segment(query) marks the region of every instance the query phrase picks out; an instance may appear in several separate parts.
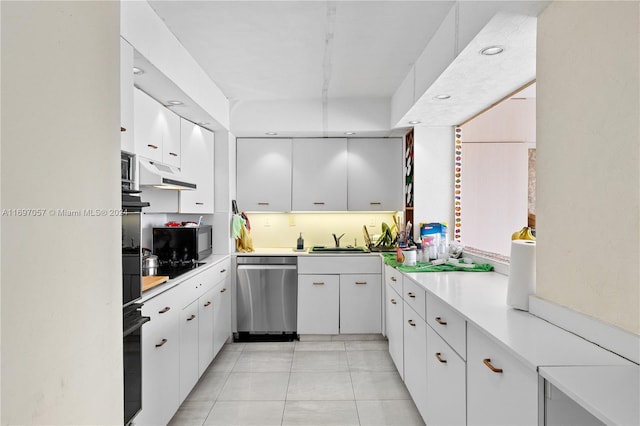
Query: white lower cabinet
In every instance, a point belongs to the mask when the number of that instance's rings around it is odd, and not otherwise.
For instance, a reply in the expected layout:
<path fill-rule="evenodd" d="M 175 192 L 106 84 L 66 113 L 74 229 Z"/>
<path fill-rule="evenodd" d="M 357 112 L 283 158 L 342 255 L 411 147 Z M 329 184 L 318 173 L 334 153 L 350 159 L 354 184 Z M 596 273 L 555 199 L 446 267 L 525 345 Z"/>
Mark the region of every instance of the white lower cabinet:
<path fill-rule="evenodd" d="M 466 424 L 465 361 L 427 324 L 427 345 L 428 349 L 426 361 L 427 365 L 427 398 L 429 405 L 424 421 L 429 425 L 446 425 L 457 426 Z"/>
<path fill-rule="evenodd" d="M 297 330 L 298 334 L 339 334 L 382 333 L 382 282 L 381 278 L 382 266 L 381 259 L 376 256 L 364 256 L 350 255 L 344 256 L 314 255 L 312 256 L 299 256 L 298 261 L 298 297 Z"/>
<path fill-rule="evenodd" d="M 231 311 L 231 300 L 230 281 L 228 269 L 222 272 L 224 278 L 215 285 L 213 291 L 213 351 L 214 355 L 218 353 L 231 335 L 232 330 Z"/>
<path fill-rule="evenodd" d="M 210 289 L 199 298 L 197 302 L 198 308 L 198 378 L 202 375 L 213 359 L 215 354 L 214 342 L 215 338 L 214 329 L 214 298 L 215 296 L 214 289 Z"/>
<path fill-rule="evenodd" d="M 344 274 L 340 276 L 340 333 L 345 334 L 369 333 L 373 334 L 381 333 L 381 278 L 380 274 Z"/>
<path fill-rule="evenodd" d="M 404 301 L 404 321 L 403 325 L 404 337 L 404 378 L 405 384 L 418 410 L 424 419 L 426 419 L 427 407 L 427 365 L 426 361 L 427 353 L 427 323 Z"/>
<path fill-rule="evenodd" d="M 467 324 L 467 425 L 507 425 L 511 426 L 520 425 L 538 426 L 538 376 L 536 370 L 528 368 L 475 327 Z"/>
<path fill-rule="evenodd" d="M 226 259 L 213 267 L 205 270 L 164 292 L 143 303 L 142 314 L 150 317 L 150 321 L 142 327 L 142 410 L 133 420 L 134 425 L 159 425 L 168 423 L 222 346 L 231 334 L 231 300 L 229 288 L 229 260 Z"/>
<path fill-rule="evenodd" d="M 179 372 L 180 340 L 179 332 L 180 324 L 180 308 L 174 302 L 177 291 L 170 290 L 145 303 L 142 309 L 142 315 L 150 317 L 150 321 L 142 327 L 142 410 L 134 419 L 135 425 L 154 425 L 167 424 L 179 406 L 179 385 L 180 381 Z"/>
<path fill-rule="evenodd" d="M 196 300 L 183 309 L 180 314 L 180 357 L 179 361 L 180 365 L 179 371 L 180 371 L 179 402 L 182 403 L 191 390 L 197 382 L 199 377 L 199 367 L 198 362 L 199 350 L 198 346 L 199 340 L 199 334 L 198 301 Z"/>
<path fill-rule="evenodd" d="M 298 282 L 297 330 L 298 334 L 339 334 L 340 275 L 327 275 L 311 274 L 309 275 L 299 275 Z"/>
<path fill-rule="evenodd" d="M 386 283 L 386 296 L 385 300 L 386 312 L 385 318 L 386 322 L 386 334 L 388 341 L 389 353 L 402 379 L 404 380 L 404 363 L 403 312 L 403 301 L 399 294 L 395 291 L 391 285 Z"/>

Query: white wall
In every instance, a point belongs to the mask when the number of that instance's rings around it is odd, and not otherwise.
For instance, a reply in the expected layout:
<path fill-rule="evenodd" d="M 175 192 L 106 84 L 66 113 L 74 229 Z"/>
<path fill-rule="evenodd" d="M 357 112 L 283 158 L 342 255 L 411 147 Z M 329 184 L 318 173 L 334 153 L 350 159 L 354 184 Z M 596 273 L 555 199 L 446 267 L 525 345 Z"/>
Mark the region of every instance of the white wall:
<path fill-rule="evenodd" d="M 2 217 L 2 366 L 2 424 L 121 424 L 123 417 L 121 247 L 121 222 L 118 216 L 90 217 L 65 217 L 49 209 L 106 209 L 119 210 L 121 206 L 118 163 L 120 147 L 119 80 L 119 2 L 1 2 L 2 60 L 2 163 L 1 167 L 2 209 L 44 208 L 44 216 Z"/>
<path fill-rule="evenodd" d="M 596 318 L 636 334 L 640 334 L 640 211 L 640 152 L 640 2 L 553 2 L 538 18 L 537 102 L 537 296 Z"/>
<path fill-rule="evenodd" d="M 419 222 L 447 222 L 449 226 L 449 237 L 453 236 L 454 180 L 454 127 L 429 127 L 417 125 L 414 129 L 414 219 L 415 223 L 414 230 L 414 238 L 419 238 Z"/>
<path fill-rule="evenodd" d="M 501 143 L 463 143 L 462 188 L 462 212 L 461 243 L 466 246 L 505 256 L 510 256 L 512 233 L 519 230 L 527 225 L 528 195 L 528 144 L 499 142 Z M 465 129 L 463 139 L 467 133 Z"/>

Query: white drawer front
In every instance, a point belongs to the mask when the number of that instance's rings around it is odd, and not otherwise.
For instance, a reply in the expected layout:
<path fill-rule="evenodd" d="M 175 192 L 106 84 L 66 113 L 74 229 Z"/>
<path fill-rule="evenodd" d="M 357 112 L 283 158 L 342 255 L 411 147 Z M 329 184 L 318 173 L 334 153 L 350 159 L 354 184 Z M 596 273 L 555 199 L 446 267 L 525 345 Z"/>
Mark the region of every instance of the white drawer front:
<path fill-rule="evenodd" d="M 403 281 L 403 290 L 402 297 L 407 303 L 423 320 L 425 319 L 426 299 L 426 291 L 420 286 L 411 280 L 406 277 Z"/>
<path fill-rule="evenodd" d="M 434 296 L 430 295 L 426 300 L 427 323 L 464 359 L 466 359 L 466 320 L 446 304 Z"/>
<path fill-rule="evenodd" d="M 385 277 L 385 282 L 389 284 L 398 294 L 402 294 L 403 288 L 403 276 L 401 272 L 387 265 L 386 264 L 384 269 Z"/>

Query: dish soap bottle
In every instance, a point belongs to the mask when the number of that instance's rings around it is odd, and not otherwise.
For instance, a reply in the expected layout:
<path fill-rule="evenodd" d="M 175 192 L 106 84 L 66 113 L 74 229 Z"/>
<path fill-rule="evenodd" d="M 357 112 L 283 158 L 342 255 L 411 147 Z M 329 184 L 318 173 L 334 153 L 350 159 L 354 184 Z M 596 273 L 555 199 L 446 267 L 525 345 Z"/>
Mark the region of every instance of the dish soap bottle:
<path fill-rule="evenodd" d="M 299 250 L 303 250 L 304 246 L 304 240 L 301 233 L 298 239 L 297 240 L 297 244 L 296 249 Z"/>

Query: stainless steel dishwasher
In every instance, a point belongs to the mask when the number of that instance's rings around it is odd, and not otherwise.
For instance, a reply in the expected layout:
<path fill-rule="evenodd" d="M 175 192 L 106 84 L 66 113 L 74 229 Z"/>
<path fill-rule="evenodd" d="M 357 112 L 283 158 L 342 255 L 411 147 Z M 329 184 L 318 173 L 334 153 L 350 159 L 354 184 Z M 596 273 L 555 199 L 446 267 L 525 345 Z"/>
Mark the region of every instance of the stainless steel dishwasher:
<path fill-rule="evenodd" d="M 237 340 L 291 340 L 297 338 L 297 256 L 237 256 L 237 323 L 238 335 Z"/>

